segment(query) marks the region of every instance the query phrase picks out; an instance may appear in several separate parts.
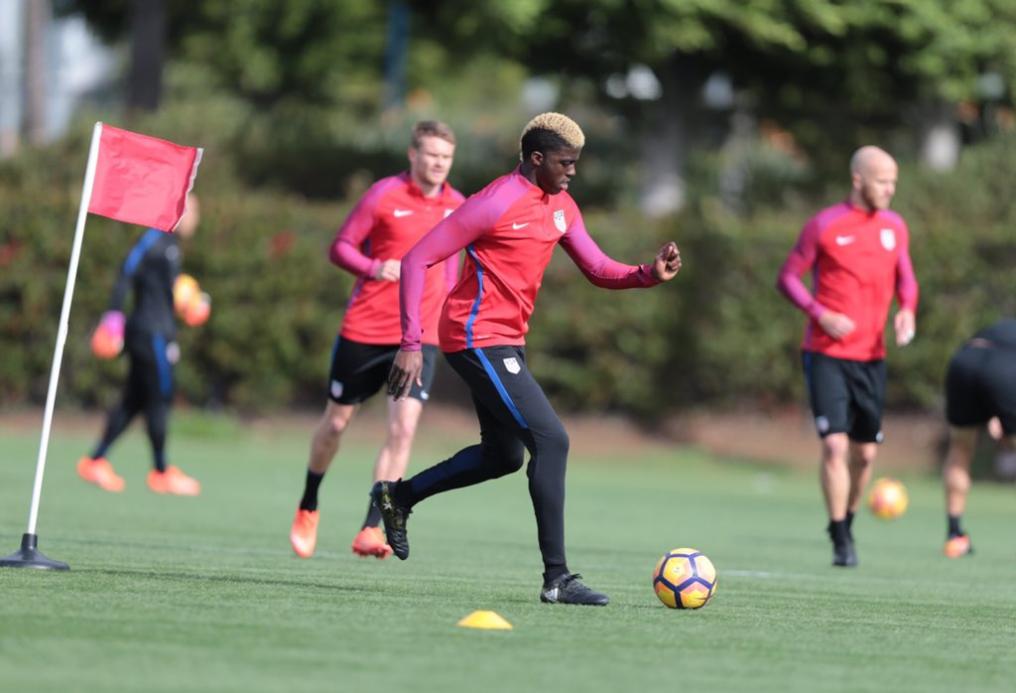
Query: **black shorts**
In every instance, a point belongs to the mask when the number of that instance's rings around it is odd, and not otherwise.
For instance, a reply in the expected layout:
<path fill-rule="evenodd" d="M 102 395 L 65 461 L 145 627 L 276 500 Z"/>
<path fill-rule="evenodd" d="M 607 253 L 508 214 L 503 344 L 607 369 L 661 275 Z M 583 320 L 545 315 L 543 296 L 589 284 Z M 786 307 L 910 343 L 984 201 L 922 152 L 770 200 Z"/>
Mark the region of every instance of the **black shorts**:
<path fill-rule="evenodd" d="M 950 361 L 946 377 L 946 417 L 951 426 L 966 427 L 983 425 L 992 417 L 998 417 L 1006 434 L 1011 435 L 1016 434 L 1016 350 L 978 347 L 968 345 L 956 352 Z"/>
<path fill-rule="evenodd" d="M 328 390 L 329 398 L 336 403 L 348 405 L 361 403 L 375 394 L 385 383 L 394 359 L 399 350 L 399 345 L 376 345 L 360 343 L 338 336 L 333 347 Z M 422 388 L 414 384 L 408 396 L 421 401 L 428 401 L 434 378 L 437 347 L 432 345 L 424 345 L 422 349 L 423 357 Z"/>
<path fill-rule="evenodd" d="M 882 442 L 881 422 L 885 395 L 886 371 L 884 361 L 879 360 L 864 362 L 830 357 L 820 353 L 804 351 L 802 355 L 803 366 L 817 432 L 822 437 L 835 433 L 846 433 L 851 440 L 861 443 Z"/>

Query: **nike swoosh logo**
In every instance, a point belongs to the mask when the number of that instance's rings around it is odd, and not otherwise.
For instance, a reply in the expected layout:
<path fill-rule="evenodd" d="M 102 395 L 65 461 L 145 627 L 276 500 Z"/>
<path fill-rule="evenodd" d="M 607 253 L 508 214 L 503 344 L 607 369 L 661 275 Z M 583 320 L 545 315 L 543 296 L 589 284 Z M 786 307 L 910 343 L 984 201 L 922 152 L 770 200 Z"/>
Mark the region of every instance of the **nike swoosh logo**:
<path fill-rule="evenodd" d="M 512 226 L 513 230 L 516 230 L 521 229 L 529 225 L 529 222 L 528 222 L 520 224 L 518 223 L 513 223 Z"/>
<path fill-rule="evenodd" d="M 395 209 L 392 214 L 397 218 L 408 216 L 413 214 L 413 210 L 407 210 Z"/>
<path fill-rule="evenodd" d="M 838 246 L 845 246 L 850 244 L 855 241 L 855 236 L 837 236 L 835 240 Z"/>

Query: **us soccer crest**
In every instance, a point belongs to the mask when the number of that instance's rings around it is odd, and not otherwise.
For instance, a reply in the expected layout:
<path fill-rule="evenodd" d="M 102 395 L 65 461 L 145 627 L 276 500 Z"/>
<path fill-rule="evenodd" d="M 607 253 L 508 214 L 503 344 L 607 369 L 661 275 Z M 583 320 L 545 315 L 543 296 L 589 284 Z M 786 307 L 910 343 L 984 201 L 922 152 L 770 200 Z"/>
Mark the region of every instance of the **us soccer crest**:
<path fill-rule="evenodd" d="M 515 357 L 504 358 L 503 361 L 505 368 L 509 373 L 514 374 L 519 374 L 521 367 L 518 361 Z"/>
<path fill-rule="evenodd" d="M 564 233 L 567 229 L 567 227 L 564 210 L 555 210 L 553 217 L 554 223 L 559 232 Z"/>
<path fill-rule="evenodd" d="M 890 228 L 882 228 L 880 234 L 881 243 L 886 250 L 889 251 L 893 250 L 896 246 L 896 239 L 894 230 Z"/>

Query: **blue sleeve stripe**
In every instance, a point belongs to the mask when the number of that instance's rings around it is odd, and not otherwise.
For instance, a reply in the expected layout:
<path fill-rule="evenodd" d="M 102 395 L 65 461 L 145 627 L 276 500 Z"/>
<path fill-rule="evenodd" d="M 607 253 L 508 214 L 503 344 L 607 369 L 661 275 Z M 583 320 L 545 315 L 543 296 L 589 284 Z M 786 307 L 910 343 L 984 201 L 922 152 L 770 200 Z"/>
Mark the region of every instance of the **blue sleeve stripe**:
<path fill-rule="evenodd" d="M 477 255 L 473 244 L 469 244 L 466 249 L 468 254 L 472 259 L 476 268 L 478 291 L 465 327 L 467 348 L 473 349 L 473 326 L 479 310 L 483 295 L 483 270 Z M 482 359 L 486 358 L 481 356 Z"/>
<path fill-rule="evenodd" d="M 124 264 L 124 274 L 129 275 L 133 274 L 149 249 L 164 233 L 156 229 L 149 229 L 146 233 L 142 235 L 130 252 Z"/>

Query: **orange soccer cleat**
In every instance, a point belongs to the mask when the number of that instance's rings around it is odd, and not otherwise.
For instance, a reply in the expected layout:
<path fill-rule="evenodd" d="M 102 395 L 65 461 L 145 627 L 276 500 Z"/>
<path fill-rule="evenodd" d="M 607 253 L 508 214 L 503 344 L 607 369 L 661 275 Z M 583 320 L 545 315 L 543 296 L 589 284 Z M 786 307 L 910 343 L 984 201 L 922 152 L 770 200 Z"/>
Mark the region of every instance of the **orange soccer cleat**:
<path fill-rule="evenodd" d="M 292 550 L 301 558 L 310 558 L 316 549 L 317 531 L 319 520 L 319 511 L 313 510 L 297 509 L 291 528 L 290 539 Z"/>
<path fill-rule="evenodd" d="M 949 538 L 945 544 L 944 549 L 944 554 L 949 558 L 959 558 L 973 553 L 973 551 L 969 536 L 965 534 Z"/>
<path fill-rule="evenodd" d="M 124 479 L 117 474 L 108 460 L 102 457 L 93 459 L 89 457 L 82 457 L 77 464 L 77 470 L 80 477 L 86 481 L 110 492 L 122 492 L 125 486 Z"/>
<path fill-rule="evenodd" d="M 197 496 L 200 492 L 200 483 L 195 479 L 188 476 L 177 467 L 169 465 L 163 473 L 154 469 L 150 471 L 147 477 L 147 485 L 154 493 L 188 496 Z"/>
<path fill-rule="evenodd" d="M 391 555 L 393 551 L 391 547 L 387 544 L 383 531 L 378 526 L 369 526 L 361 529 L 354 539 L 351 548 L 354 553 L 362 557 L 373 556 L 379 559 L 384 559 Z"/>

